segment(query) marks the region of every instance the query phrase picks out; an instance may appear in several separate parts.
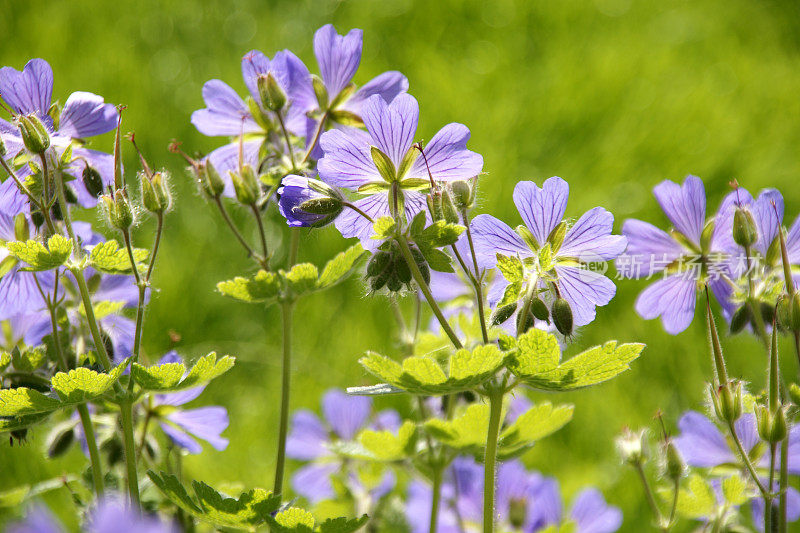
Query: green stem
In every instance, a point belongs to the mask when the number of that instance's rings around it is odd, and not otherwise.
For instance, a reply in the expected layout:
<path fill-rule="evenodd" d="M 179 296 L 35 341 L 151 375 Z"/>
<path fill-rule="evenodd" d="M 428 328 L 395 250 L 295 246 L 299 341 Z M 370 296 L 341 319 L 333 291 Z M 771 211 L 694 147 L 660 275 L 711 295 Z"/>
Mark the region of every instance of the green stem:
<path fill-rule="evenodd" d="M 769 493 L 760 480 L 756 471 L 735 430 L 734 423 L 728 423 L 729 432 L 743 462 L 751 477 L 758 488 L 762 496 L 765 500 L 769 497 L 771 497 Z"/>
<path fill-rule="evenodd" d="M 633 465 L 640 479 L 648 504 L 656 519 L 657 523 L 661 524 L 663 520 L 663 517 L 654 496 L 641 462 L 637 461 Z"/>
<path fill-rule="evenodd" d="M 277 110 L 276 114 L 284 137 L 287 147 L 287 149 L 293 171 L 297 171 L 297 167 L 295 161 L 289 133 L 287 128 L 283 117 L 281 112 Z"/>
<path fill-rule="evenodd" d="M 483 533 L 492 533 L 494 529 L 494 521 L 495 515 L 494 504 L 496 460 L 499 432 L 501 422 L 503 398 L 504 393 L 502 389 L 493 391 L 489 394 L 490 410 L 490 416 L 484 460 L 484 484 L 483 507 Z"/>
<path fill-rule="evenodd" d="M 1 156 L 0 158 L 0 165 L 12 178 L 15 182 L 18 188 L 28 197 L 30 202 L 41 212 L 43 216 L 48 212 L 43 205 L 24 184 L 19 178 L 16 173 Z M 55 229 L 49 216 L 44 217 L 48 224 L 48 229 L 53 233 L 55 233 Z"/>
<path fill-rule="evenodd" d="M 83 431 L 89 453 L 95 493 L 99 499 L 104 492 L 104 482 L 100 457 L 95 435 L 89 410 L 86 404 L 78 404 L 77 409 L 80 418 Z"/>
<path fill-rule="evenodd" d="M 789 440 L 788 433 L 781 443 L 780 473 L 779 506 L 779 532 L 786 533 L 787 529 L 787 492 L 789 484 L 788 475 L 788 446 Z"/>
<path fill-rule="evenodd" d="M 319 141 L 329 114 L 327 109 L 321 118 L 312 141 L 305 154 L 301 164 L 303 164 L 307 162 Z"/>
<path fill-rule="evenodd" d="M 120 416 L 123 432 L 124 452 L 126 467 L 126 473 L 128 489 L 131 505 L 135 512 L 138 513 L 140 504 L 137 467 L 136 462 L 136 446 L 134 441 L 132 411 L 132 404 L 128 399 L 119 403 L 120 407 Z"/>
<path fill-rule="evenodd" d="M 265 258 L 259 257 L 245 239 L 230 217 L 220 198 L 215 196 L 214 200 L 226 225 L 229 227 L 236 238 L 246 251 L 248 256 L 254 258 L 264 270 L 269 270 L 269 268 Z"/>
<path fill-rule="evenodd" d="M 771 533 L 773 530 L 772 526 L 773 510 L 773 499 L 771 494 L 764 497 L 764 532 Z M 768 478 L 769 480 L 769 490 L 772 491 L 774 486 L 775 466 L 776 444 L 769 444 L 769 474 Z"/>
<path fill-rule="evenodd" d="M 403 235 L 397 235 L 396 239 L 400 247 L 401 252 L 408 265 L 415 280 L 426 299 L 432 311 L 441 325 L 443 329 L 453 344 L 458 350 L 464 347 L 439 307 L 412 254 L 407 241 Z"/>
<path fill-rule="evenodd" d="M 96 318 L 85 278 L 81 269 L 77 267 L 71 267 L 70 271 L 73 275 L 81 297 L 84 311 L 95 348 L 101 363 L 106 371 L 111 370 L 112 364 L 101 335 Z"/>
<path fill-rule="evenodd" d="M 474 275 L 470 276 L 475 290 L 477 305 L 484 343 L 489 343 L 485 314 L 483 290 L 481 281 L 477 277 L 480 271 L 478 263 L 471 230 L 466 210 L 461 211 L 462 220 L 465 226 L 474 270 Z"/>
<path fill-rule="evenodd" d="M 256 204 L 251 204 L 251 209 L 257 224 L 258 229 L 263 252 L 263 257 L 267 263 L 269 257 L 267 240 L 265 230 L 261 216 L 261 215 Z"/>
<path fill-rule="evenodd" d="M 677 478 L 674 483 L 673 490 L 673 496 L 668 522 L 664 525 L 663 530 L 666 532 L 670 530 L 674 522 L 676 513 L 679 494 L 680 484 L 680 478 Z"/>
<path fill-rule="evenodd" d="M 438 524 L 438 519 L 441 497 L 442 472 L 441 468 L 438 467 L 433 470 L 431 506 L 430 514 L 429 533 L 436 533 Z"/>

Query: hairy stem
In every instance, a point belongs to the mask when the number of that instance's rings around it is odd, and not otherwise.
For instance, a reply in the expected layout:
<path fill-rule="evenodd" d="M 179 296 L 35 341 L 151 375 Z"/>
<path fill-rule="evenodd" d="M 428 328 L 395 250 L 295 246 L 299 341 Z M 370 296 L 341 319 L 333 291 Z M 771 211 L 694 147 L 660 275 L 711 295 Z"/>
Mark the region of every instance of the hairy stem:
<path fill-rule="evenodd" d="M 124 453 L 125 458 L 127 483 L 131 506 L 135 512 L 139 513 L 140 498 L 139 494 L 138 477 L 136 458 L 136 446 L 134 440 L 132 410 L 132 403 L 128 400 L 120 402 L 120 418 L 123 431 Z"/>
<path fill-rule="evenodd" d="M 489 342 L 485 315 L 483 290 L 480 272 L 474 245 L 472 234 L 466 209 L 461 210 L 462 221 L 465 226 L 474 272 L 470 277 L 474 287 L 479 316 L 484 344 Z"/>
<path fill-rule="evenodd" d="M 214 200 L 223 219 L 226 224 L 231 230 L 237 240 L 243 247 L 246 251 L 248 257 L 254 258 L 263 269 L 270 270 L 265 258 L 259 257 L 244 238 L 239 230 L 233 222 L 220 198 L 215 196 Z"/>
<path fill-rule="evenodd" d="M 737 434 L 733 423 L 728 423 L 729 432 L 743 462 L 750 475 L 766 502 L 767 499 L 772 497 L 762 483 L 754 467 Z"/>
<path fill-rule="evenodd" d="M 267 240 L 264 226 L 262 218 L 257 206 L 255 204 L 251 204 L 251 209 L 257 224 L 258 229 L 263 253 L 264 261 L 268 263 L 268 258 L 269 256 Z"/>
<path fill-rule="evenodd" d="M 490 416 L 484 460 L 484 483 L 483 506 L 483 533 L 492 533 L 494 529 L 495 509 L 494 509 L 495 477 L 497 449 L 502 412 L 502 408 L 504 392 L 501 389 L 492 391 L 489 396 L 490 408 Z"/>
<path fill-rule="evenodd" d="M 432 490 L 430 516 L 429 529 L 429 533 L 436 533 L 438 524 L 438 518 L 441 499 L 442 469 L 438 467 L 434 469 L 432 476 Z"/>
<path fill-rule="evenodd" d="M 641 461 L 637 461 L 633 465 L 639 477 L 649 506 L 656 519 L 657 523 L 661 524 L 663 520 L 663 517 L 656 501 L 648 480 L 643 468 Z"/>
<path fill-rule="evenodd" d="M 327 120 L 330 112 L 326 110 L 321 118 L 314 135 L 312 142 L 309 146 L 306 152 L 302 161 L 301 160 L 301 165 L 307 162 L 314 150 L 318 143 L 325 126 Z"/>

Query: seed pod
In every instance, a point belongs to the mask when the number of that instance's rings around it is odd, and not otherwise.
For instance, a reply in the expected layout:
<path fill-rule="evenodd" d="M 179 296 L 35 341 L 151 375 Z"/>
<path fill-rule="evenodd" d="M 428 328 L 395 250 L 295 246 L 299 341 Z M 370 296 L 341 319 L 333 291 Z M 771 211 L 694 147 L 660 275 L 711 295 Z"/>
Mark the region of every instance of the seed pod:
<path fill-rule="evenodd" d="M 513 314 L 517 308 L 517 303 L 513 303 L 499 308 L 492 314 L 491 321 L 492 326 L 498 326 L 507 321 Z"/>
<path fill-rule="evenodd" d="M 389 290 L 393 292 L 399 292 L 402 288 L 402 282 L 395 276 L 390 276 L 387 281 L 386 285 Z"/>
<path fill-rule="evenodd" d="M 75 439 L 74 427 L 69 427 L 67 430 L 59 431 L 52 435 L 48 446 L 47 453 L 48 458 L 53 459 L 62 456 L 68 451 Z"/>
<path fill-rule="evenodd" d="M 385 271 L 391 261 L 392 257 L 389 252 L 381 251 L 377 251 L 368 262 L 366 273 L 368 277 L 371 277 L 379 275 Z"/>
<path fill-rule="evenodd" d="M 124 190 L 116 190 L 114 196 L 114 213 L 111 219 L 112 224 L 116 227 L 122 230 L 127 230 L 133 223 L 134 219 L 133 208 Z"/>
<path fill-rule="evenodd" d="M 453 202 L 458 209 L 463 210 L 469 209 L 473 207 L 474 201 L 473 188 L 468 182 L 461 180 L 451 182 L 450 187 Z"/>
<path fill-rule="evenodd" d="M 236 196 L 240 203 L 250 206 L 256 203 L 260 195 L 260 186 L 253 170 L 249 165 L 244 165 L 239 173 L 231 172 L 229 173 L 232 180 Z"/>
<path fill-rule="evenodd" d="M 32 114 L 30 115 L 23 115 L 18 117 L 17 122 L 24 145 L 29 151 L 35 154 L 42 154 L 50 147 L 50 138 L 46 128 L 39 118 Z"/>
<path fill-rule="evenodd" d="M 732 232 L 734 241 L 741 246 L 746 247 L 752 246 L 758 240 L 758 235 L 755 222 L 751 213 L 742 207 L 738 207 L 735 211 L 734 215 Z"/>
<path fill-rule="evenodd" d="M 442 214 L 445 221 L 452 224 L 458 224 L 460 220 L 459 216 L 452 198 L 449 193 L 445 190 L 442 195 Z"/>
<path fill-rule="evenodd" d="M 548 324 L 550 321 L 549 311 L 545 303 L 539 298 L 534 298 L 531 302 L 530 310 L 534 317 L 541 321 L 546 321 Z"/>
<path fill-rule="evenodd" d="M 685 470 L 686 464 L 680 452 L 672 440 L 667 442 L 665 451 L 666 459 L 666 467 L 665 471 L 667 478 L 673 481 L 679 480 L 683 475 Z"/>
<path fill-rule="evenodd" d="M 100 194 L 102 194 L 104 185 L 100 173 L 93 167 L 87 164 L 82 171 L 82 181 L 87 190 L 93 197 L 98 198 Z"/>
<path fill-rule="evenodd" d="M 551 312 L 554 324 L 559 332 L 566 336 L 571 335 L 573 330 L 573 317 L 571 309 L 568 302 L 559 296 L 553 303 Z"/>
<path fill-rule="evenodd" d="M 206 159 L 205 161 L 199 164 L 197 171 L 197 178 L 202 190 L 209 196 L 213 198 L 219 197 L 225 189 L 225 183 L 210 160 Z"/>
<path fill-rule="evenodd" d="M 402 257 L 396 257 L 394 263 L 394 275 L 399 282 L 404 283 L 410 283 L 412 276 L 411 271 L 409 266 L 406 262 Z"/>
<path fill-rule="evenodd" d="M 742 411 L 742 393 L 741 382 L 734 384 L 728 383 L 721 385 L 716 391 L 712 386 L 711 395 L 717 417 L 722 421 L 728 423 L 732 423 L 740 418 Z"/>
<path fill-rule="evenodd" d="M 389 279 L 389 275 L 384 273 L 378 276 L 371 278 L 370 282 L 370 286 L 373 291 L 379 290 L 385 285 Z"/>
<path fill-rule="evenodd" d="M 730 332 L 733 334 L 739 333 L 747 325 L 750 320 L 751 316 L 750 315 L 749 306 L 743 305 L 734 313 L 731 319 L 730 328 Z"/>
<path fill-rule="evenodd" d="M 434 190 L 426 197 L 426 201 L 431 218 L 434 223 L 440 220 L 444 220 L 444 217 L 442 209 L 442 195 L 440 190 Z"/>

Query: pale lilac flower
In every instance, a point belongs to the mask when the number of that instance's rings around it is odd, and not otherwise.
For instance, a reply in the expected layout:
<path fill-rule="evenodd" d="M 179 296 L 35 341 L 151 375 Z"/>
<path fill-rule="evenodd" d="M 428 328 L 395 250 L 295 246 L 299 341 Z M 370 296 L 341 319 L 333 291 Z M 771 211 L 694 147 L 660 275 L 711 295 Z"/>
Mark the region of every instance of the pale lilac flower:
<path fill-rule="evenodd" d="M 41 505 L 34 505 L 27 510 L 24 520 L 11 524 L 8 528 L 7 533 L 65 533 L 66 529 L 62 525 L 48 509 Z"/>
<path fill-rule="evenodd" d="M 698 290 L 707 284 L 728 314 L 732 312 L 731 296 L 736 258 L 731 256 L 732 237 L 729 225 L 721 221 L 726 216 L 732 216 L 729 210 L 730 195 L 720 208 L 717 223 L 712 226 L 706 224 L 706 198 L 703 182 L 695 176 L 688 176 L 682 186 L 668 180 L 654 187 L 654 195 L 675 229 L 668 233 L 640 220 L 630 219 L 625 221 L 622 232 L 628 239 L 628 249 L 617 261 L 617 268 L 622 276 L 633 278 L 649 277 L 658 274 L 664 275 L 639 294 L 635 309 L 645 320 L 661 317 L 665 330 L 672 335 L 687 329 L 694 316 Z"/>
<path fill-rule="evenodd" d="M 292 486 L 295 492 L 314 503 L 335 496 L 331 476 L 343 472 L 343 463 L 330 448 L 332 443 L 352 441 L 361 430 L 367 428 L 396 431 L 400 425 L 400 419 L 396 412 L 389 410 L 381 411 L 370 421 L 372 399 L 362 396 L 351 396 L 339 390 L 330 390 L 323 396 L 322 407 L 325 423 L 313 412 L 306 410 L 295 411 L 286 444 L 288 457 L 310 463 L 297 470 L 292 479 Z M 387 469 L 379 485 L 371 490 L 369 496 L 374 502 L 394 488 L 395 478 L 392 470 Z M 347 481 L 354 484 L 359 484 L 357 477 L 348 471 Z"/>
<path fill-rule="evenodd" d="M 587 212 L 565 232 L 563 243 L 554 245 L 551 265 L 541 265 L 538 259 L 540 250 L 548 243 L 552 232 L 562 221 L 566 207 L 569 190 L 567 182 L 555 176 L 545 181 L 541 189 L 532 181 L 519 182 L 514 189 L 514 202 L 527 228 L 533 242 L 529 242 L 503 222 L 490 215 L 479 215 L 472 222 L 473 237 L 482 267 L 490 268 L 496 266 L 498 254 L 521 259 L 525 268 L 525 281 L 536 285 L 538 291 L 548 296 L 551 302 L 556 294 L 564 298 L 571 307 L 575 326 L 583 326 L 595 319 L 595 307 L 607 305 L 616 293 L 616 287 L 605 275 L 586 266 L 595 263 L 602 263 L 614 259 L 626 248 L 626 237 L 612 234 L 613 215 L 602 207 L 596 207 Z M 489 303 L 494 306 L 501 299 L 506 283 L 489 291 Z"/>
<path fill-rule="evenodd" d="M 319 227 L 329 224 L 342 212 L 344 200 L 339 193 L 320 180 L 294 175 L 284 177 L 277 192 L 279 199 L 278 204 L 280 213 L 285 217 L 289 226 L 298 227 Z M 312 200 L 326 200 L 333 200 L 337 205 L 330 212 L 323 214 L 317 212 L 313 213 L 303 210 L 302 205 L 306 202 Z"/>
<path fill-rule="evenodd" d="M 106 495 L 90 515 L 84 528 L 87 533 L 178 533 L 179 529 L 174 524 L 161 521 L 157 516 L 139 513 L 132 509 L 121 496 L 112 496 Z"/>
<path fill-rule="evenodd" d="M 152 407 L 157 413 L 160 408 L 166 412 L 163 416 L 159 416 L 159 424 L 164 433 L 178 446 L 193 454 L 202 453 L 202 447 L 197 439 L 204 440 L 217 450 L 221 451 L 227 448 L 229 441 L 220 434 L 230 425 L 227 410 L 220 406 L 212 406 L 187 409 L 182 407 L 197 398 L 206 389 L 204 385 L 176 392 L 154 395 Z M 160 364 L 182 362 L 182 358 L 175 351 L 171 351 L 160 360 Z M 174 409 L 164 409 L 166 406 Z"/>
<path fill-rule="evenodd" d="M 31 59 L 21 72 L 9 67 L 0 68 L 0 95 L 16 114 L 35 114 L 49 131 L 52 145 L 59 157 L 74 139 L 85 139 L 111 131 L 117 126 L 118 114 L 114 105 L 105 103 L 102 97 L 88 92 L 74 92 L 67 98 L 56 124 L 49 114 L 52 101 L 53 75 L 50 65 L 42 59 Z M 113 159 L 111 155 L 82 147 L 80 143 L 73 146 L 73 159 L 63 171 L 76 178 L 68 184 L 74 191 L 80 204 L 84 207 L 93 207 L 98 201 L 86 188 L 82 180 L 82 173 L 87 163 L 98 170 L 105 185 L 110 185 L 113 180 Z M 0 187 L 0 211 L 13 215 L 18 214 L 28 200 L 17 188 L 14 180 L 8 179 Z M 0 134 L 7 147 L 9 160 L 16 156 L 24 147 L 18 128 L 5 120 L 0 119 Z M 27 168 L 19 173 L 21 177 L 29 173 Z"/>
<path fill-rule="evenodd" d="M 366 195 L 352 203 L 373 219 L 391 215 L 388 192 L 395 186 L 402 197 L 403 215 L 409 220 L 426 207 L 425 196 L 419 191 L 427 186 L 429 178 L 423 157 L 417 157 L 412 146 L 418 123 L 419 109 L 417 101 L 409 94 L 401 94 L 389 104 L 379 95 L 370 96 L 363 108 L 362 117 L 368 132 L 351 128 L 324 132 L 320 142 L 325 155 L 317 164 L 321 179 L 330 185 Z M 439 181 L 467 180 L 476 176 L 482 171 L 483 157 L 465 148 L 470 131 L 461 124 L 452 123 L 441 129 L 431 140 L 424 149 L 433 179 Z M 358 237 L 366 248 L 373 249 L 379 244 L 370 238 L 373 232 L 372 224 L 355 211 L 347 209 L 339 216 L 335 224 L 344 237 Z M 372 157 L 371 151 L 373 147 L 383 152 L 393 164 L 395 170 L 401 169 L 401 163 L 405 157 L 416 157 L 401 175 L 389 182 L 382 177 Z"/>

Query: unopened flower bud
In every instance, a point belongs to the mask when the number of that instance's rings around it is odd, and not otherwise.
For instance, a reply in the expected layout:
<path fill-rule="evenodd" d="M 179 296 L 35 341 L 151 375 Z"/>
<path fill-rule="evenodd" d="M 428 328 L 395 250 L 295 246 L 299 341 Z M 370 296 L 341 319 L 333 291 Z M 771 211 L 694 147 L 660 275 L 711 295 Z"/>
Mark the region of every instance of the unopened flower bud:
<path fill-rule="evenodd" d="M 276 112 L 282 109 L 286 103 L 286 95 L 271 72 L 267 74 L 259 76 L 257 81 L 259 96 L 264 107 Z"/>
<path fill-rule="evenodd" d="M 741 246 L 746 247 L 752 246 L 758 240 L 758 235 L 756 225 L 753 216 L 748 210 L 741 207 L 737 207 L 734 213 L 732 232 L 734 241 Z"/>
<path fill-rule="evenodd" d="M 666 464 L 665 473 L 668 479 L 675 481 L 679 480 L 685 472 L 686 464 L 679 450 L 672 440 L 669 440 L 665 447 Z"/>
<path fill-rule="evenodd" d="M 461 221 L 459 215 L 450 193 L 446 190 L 444 190 L 441 197 L 442 215 L 445 221 L 452 224 L 457 224 Z"/>
<path fill-rule="evenodd" d="M 474 194 L 472 186 L 467 181 L 459 180 L 450 184 L 450 188 L 453 201 L 456 206 L 459 210 L 467 210 L 472 208 L 474 204 Z"/>
<path fill-rule="evenodd" d="M 261 192 L 259 183 L 254 171 L 249 165 L 244 165 L 239 173 L 230 172 L 230 176 L 232 180 L 237 199 L 244 205 L 252 205 L 256 203 L 259 197 Z"/>
<path fill-rule="evenodd" d="M 14 220 L 14 234 L 17 241 L 27 241 L 30 236 L 30 230 L 29 226 L 28 221 L 25 215 L 21 213 L 16 216 Z"/>
<path fill-rule="evenodd" d="M 787 430 L 787 426 L 785 414 L 783 409 L 778 409 L 773 414 L 767 406 L 760 405 L 756 407 L 755 413 L 757 420 L 757 425 L 758 433 L 762 440 L 772 444 L 776 444 L 785 438 Z"/>
<path fill-rule="evenodd" d="M 428 208 L 432 221 L 436 222 L 444 219 L 442 208 L 442 195 L 441 191 L 437 189 L 438 190 L 432 190 L 426 198 Z"/>
<path fill-rule="evenodd" d="M 743 305 L 736 311 L 735 311 L 731 319 L 730 328 L 730 332 L 734 334 L 738 333 L 743 330 L 745 326 L 749 323 L 751 317 L 750 312 L 750 307 L 747 305 Z"/>
<path fill-rule="evenodd" d="M 517 303 L 513 303 L 505 306 L 500 307 L 492 314 L 491 318 L 491 322 L 492 326 L 498 326 L 502 324 L 508 320 L 513 314 L 517 309 Z"/>
<path fill-rule="evenodd" d="M 17 120 L 22 139 L 25 146 L 29 151 L 35 154 L 40 154 L 45 152 L 50 145 L 50 136 L 45 126 L 36 115 L 20 115 Z"/>
<path fill-rule="evenodd" d="M 567 336 L 571 335 L 573 330 L 573 315 L 569 303 L 563 298 L 559 297 L 553 302 L 551 313 L 554 323 L 558 331 L 564 335 Z"/>
<path fill-rule="evenodd" d="M 723 422 L 731 424 L 740 418 L 742 413 L 742 389 L 741 382 L 727 383 L 722 385 L 717 389 L 711 388 L 711 396 L 716 415 Z"/>
<path fill-rule="evenodd" d="M 47 450 L 47 455 L 49 459 L 52 459 L 60 457 L 66 453 L 70 448 L 75 439 L 75 434 L 73 426 L 68 428 L 56 430 L 49 438 Z"/>
<path fill-rule="evenodd" d="M 87 190 L 93 197 L 98 198 L 103 191 L 104 185 L 100 174 L 97 169 L 87 164 L 82 171 L 82 181 Z"/>
<path fill-rule="evenodd" d="M 225 189 L 225 183 L 210 160 L 207 159 L 199 163 L 196 169 L 197 180 L 202 190 L 209 196 L 213 198 L 219 197 Z"/>
<path fill-rule="evenodd" d="M 545 303 L 539 298 L 534 298 L 531 302 L 530 310 L 534 317 L 539 320 L 549 323 L 550 319 L 549 311 Z"/>
<path fill-rule="evenodd" d="M 155 172 L 151 179 L 145 172 L 140 173 L 141 193 L 141 197 L 142 203 L 147 210 L 153 213 L 161 213 L 170 208 L 171 200 L 171 196 L 166 181 L 168 176 L 163 172 Z"/>
<path fill-rule="evenodd" d="M 102 195 L 100 198 L 109 222 L 112 226 L 122 230 L 127 230 L 134 222 L 133 208 L 124 190 L 116 190 L 112 199 L 111 195 Z"/>
<path fill-rule="evenodd" d="M 791 331 L 800 332 L 800 291 L 796 291 L 790 296 L 784 296 L 780 301 L 778 307 L 778 318 L 781 326 Z"/>
<path fill-rule="evenodd" d="M 647 457 L 647 449 L 645 436 L 645 432 L 642 430 L 636 432 L 626 429 L 616 440 L 616 446 L 619 454 L 623 461 L 630 464 L 643 464 Z"/>

